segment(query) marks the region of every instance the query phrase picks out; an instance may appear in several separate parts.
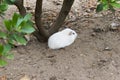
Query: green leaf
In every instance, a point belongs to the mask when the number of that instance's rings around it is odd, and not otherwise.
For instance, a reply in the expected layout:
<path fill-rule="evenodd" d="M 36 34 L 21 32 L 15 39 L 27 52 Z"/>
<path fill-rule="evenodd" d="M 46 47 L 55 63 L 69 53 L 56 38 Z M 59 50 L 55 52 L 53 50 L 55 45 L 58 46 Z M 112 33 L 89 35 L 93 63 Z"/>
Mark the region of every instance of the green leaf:
<path fill-rule="evenodd" d="M 17 27 L 17 25 L 16 25 L 19 17 L 21 17 L 19 14 L 15 13 L 14 14 L 12 18 L 12 22 L 15 27 Z"/>
<path fill-rule="evenodd" d="M 3 45 L 0 44 L 0 55 L 2 55 L 4 49 Z"/>
<path fill-rule="evenodd" d="M 120 8 L 120 4 L 118 3 L 110 3 L 112 6 L 116 8 Z"/>
<path fill-rule="evenodd" d="M 12 44 L 13 46 L 14 44 L 14 40 L 11 38 L 9 38 L 8 43 Z"/>
<path fill-rule="evenodd" d="M 19 30 L 21 26 L 20 25 L 23 21 L 23 19 L 22 18 L 18 18 L 18 20 L 16 24 L 17 30 Z"/>
<path fill-rule="evenodd" d="M 26 23 L 29 19 L 30 21 L 30 18 L 33 16 L 31 14 L 27 14 L 28 15 L 25 15 L 24 20 Z"/>
<path fill-rule="evenodd" d="M 11 5 L 12 3 L 13 5 L 16 0 L 5 0 L 7 4 L 10 4 Z"/>
<path fill-rule="evenodd" d="M 107 4 L 108 2 L 108 0 L 100 0 L 103 2 L 101 3 Z"/>
<path fill-rule="evenodd" d="M 21 32 L 26 33 L 31 33 L 35 31 L 35 30 L 32 25 L 33 24 L 27 23 L 25 24 L 21 27 Z"/>
<path fill-rule="evenodd" d="M 27 43 L 26 39 L 22 36 L 19 35 L 15 35 L 14 33 L 14 37 L 17 42 L 23 45 L 26 45 Z"/>
<path fill-rule="evenodd" d="M 4 20 L 4 22 L 5 26 L 8 31 L 11 31 L 12 27 L 11 22 L 11 20 Z"/>
<path fill-rule="evenodd" d="M 4 38 L 4 40 L 7 36 L 7 34 L 3 32 L 0 32 L 0 38 Z"/>
<path fill-rule="evenodd" d="M 15 41 L 14 34 L 13 36 L 12 34 L 8 36 L 8 43 L 12 44 L 13 46 Z"/>
<path fill-rule="evenodd" d="M 1 60 L 0 58 L 0 67 L 3 67 L 7 65 L 7 62 L 5 60 Z"/>
<path fill-rule="evenodd" d="M 11 45 L 10 44 L 6 44 L 4 45 L 4 49 L 3 53 L 8 53 L 11 49 Z"/>
<path fill-rule="evenodd" d="M 6 58 L 9 59 L 14 59 L 14 55 L 12 54 L 7 54 Z"/>
<path fill-rule="evenodd" d="M 101 4 L 97 5 L 96 12 L 99 12 L 103 10 L 103 3 L 99 3 Z"/>
<path fill-rule="evenodd" d="M 1 5 L 0 3 L 0 13 L 2 10 L 2 12 L 7 10 L 8 9 L 8 5 L 6 3 L 2 3 Z"/>
<path fill-rule="evenodd" d="M 109 9 L 109 5 L 108 4 L 104 4 L 103 6 L 103 10 L 108 10 Z"/>
<path fill-rule="evenodd" d="M 116 2 L 116 0 L 110 0 L 110 2 Z"/>

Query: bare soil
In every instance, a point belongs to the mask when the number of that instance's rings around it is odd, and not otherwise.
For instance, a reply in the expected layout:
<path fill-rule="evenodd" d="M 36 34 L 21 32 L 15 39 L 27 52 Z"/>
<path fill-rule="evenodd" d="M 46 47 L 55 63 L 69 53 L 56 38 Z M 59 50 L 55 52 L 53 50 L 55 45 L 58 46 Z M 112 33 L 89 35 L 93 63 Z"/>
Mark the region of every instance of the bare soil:
<path fill-rule="evenodd" d="M 71 28 L 75 30 L 78 34 L 78 36 L 74 44 L 65 48 L 65 49 L 56 50 L 52 50 L 48 49 L 47 44 L 48 43 L 42 43 L 38 42 L 36 38 L 32 36 L 31 39 L 27 45 L 28 46 L 20 46 L 14 49 L 13 51 L 15 56 L 15 60 L 10 60 L 8 61 L 8 65 L 6 67 L 0 68 L 0 76 L 6 76 L 8 80 L 120 80 L 120 20 L 119 9 L 114 17 L 111 13 L 112 12 L 95 13 L 95 9 L 96 4 L 95 0 L 90 0 L 94 2 L 92 2 L 83 0 L 75 0 L 75 2 L 69 15 L 67 18 L 63 27 L 66 26 Z M 48 20 L 56 16 L 57 15 L 62 3 L 62 0 L 44 0 L 43 12 L 46 13 L 46 17 L 44 13 L 44 17 L 46 24 L 46 26 L 50 25 Z M 15 12 L 18 10 L 13 6 L 10 6 L 10 8 L 6 13 L 8 14 L 4 17 L 9 18 Z M 32 12 L 33 12 L 35 1 L 31 0 L 25 0 L 27 1 L 25 5 L 31 8 L 32 9 L 27 11 Z M 113 23 L 113 22 L 117 24 L 119 25 L 111 28 L 110 24 Z M 1 24 L 0 25 L 2 24 L 2 19 L 0 20 Z M 24 75 L 25 76 L 29 77 L 25 79 Z"/>

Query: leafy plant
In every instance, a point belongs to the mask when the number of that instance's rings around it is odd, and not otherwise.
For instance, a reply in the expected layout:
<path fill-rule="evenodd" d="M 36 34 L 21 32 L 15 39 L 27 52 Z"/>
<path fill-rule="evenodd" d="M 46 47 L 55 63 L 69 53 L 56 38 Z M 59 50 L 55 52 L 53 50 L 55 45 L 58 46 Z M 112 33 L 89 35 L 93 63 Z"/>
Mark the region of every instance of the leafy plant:
<path fill-rule="evenodd" d="M 0 38 L 2 38 L 5 42 L 5 44 L 4 45 L 0 45 L 0 66 L 2 66 L 6 65 L 6 61 L 3 60 L 2 57 L 6 57 L 8 59 L 14 58 L 13 57 L 12 53 L 11 55 L 10 52 L 11 48 L 15 45 L 26 45 L 27 43 L 27 41 L 24 37 L 24 35 L 29 34 L 35 31 L 35 28 L 34 30 L 33 25 L 31 21 L 30 22 L 31 14 L 27 14 L 27 15 L 23 17 L 20 15 L 16 13 L 15 12 L 12 18 L 13 19 L 7 20 L 5 20 L 4 23 L 6 30 L 6 32 L 4 32 L 0 31 Z"/>
<path fill-rule="evenodd" d="M 8 6 L 6 2 L 5 1 L 1 1 L 0 4 L 0 15 L 1 17 L 8 8 Z"/>
<path fill-rule="evenodd" d="M 119 2 L 120 0 L 98 0 L 99 3 L 97 7 L 96 12 L 99 12 L 103 10 L 112 10 L 110 11 L 115 12 L 115 8 L 120 8 L 120 3 Z"/>
<path fill-rule="evenodd" d="M 32 25 L 33 25 L 31 21 L 30 22 L 31 14 L 28 14 L 24 17 L 23 17 L 20 15 L 16 13 L 15 13 L 12 18 L 11 20 L 5 20 L 4 22 L 7 32 L 0 32 L 0 37 L 7 40 L 8 43 L 14 45 L 18 44 L 25 45 L 26 45 L 27 42 L 25 38 L 24 39 L 24 35 L 29 34 L 35 31 Z"/>
<path fill-rule="evenodd" d="M 0 44 L 0 67 L 2 67 L 6 65 L 7 63 L 4 59 L 5 56 L 7 59 L 14 59 L 14 57 L 12 53 L 10 53 L 11 49 L 11 45 L 8 44 L 4 45 Z"/>
<path fill-rule="evenodd" d="M 15 4 L 13 3 L 17 0 L 0 0 L 0 16 L 3 17 L 4 13 L 8 8 L 8 3 L 10 5 L 11 4 Z"/>

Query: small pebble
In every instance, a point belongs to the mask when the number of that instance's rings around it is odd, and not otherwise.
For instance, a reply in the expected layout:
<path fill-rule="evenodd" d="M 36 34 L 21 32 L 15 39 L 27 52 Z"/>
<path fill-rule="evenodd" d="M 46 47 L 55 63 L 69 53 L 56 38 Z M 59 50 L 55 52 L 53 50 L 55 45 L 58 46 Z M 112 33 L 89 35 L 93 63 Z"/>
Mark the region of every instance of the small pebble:
<path fill-rule="evenodd" d="M 69 67 L 67 66 L 65 66 L 65 69 L 69 69 Z"/>
<path fill-rule="evenodd" d="M 91 36 L 96 36 L 96 33 L 92 33 Z"/>
<path fill-rule="evenodd" d="M 119 24 L 118 24 L 114 22 L 113 21 L 110 25 L 110 30 L 118 30 L 118 28 Z"/>
<path fill-rule="evenodd" d="M 19 80 L 30 80 L 30 78 L 26 75 Z"/>
<path fill-rule="evenodd" d="M 104 16 L 101 14 L 94 14 L 94 16 L 95 18 L 102 17 Z"/>
<path fill-rule="evenodd" d="M 118 24 L 114 22 L 113 22 L 109 25 L 112 26 L 118 26 Z"/>
<path fill-rule="evenodd" d="M 106 51 L 110 51 L 112 49 L 109 47 L 105 47 L 104 50 Z"/>

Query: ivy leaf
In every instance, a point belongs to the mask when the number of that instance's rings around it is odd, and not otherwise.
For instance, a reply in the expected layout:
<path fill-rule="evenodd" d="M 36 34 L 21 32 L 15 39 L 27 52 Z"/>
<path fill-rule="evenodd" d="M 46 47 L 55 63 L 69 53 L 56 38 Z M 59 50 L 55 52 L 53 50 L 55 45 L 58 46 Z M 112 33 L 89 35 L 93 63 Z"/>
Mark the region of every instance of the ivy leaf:
<path fill-rule="evenodd" d="M 7 65 L 7 62 L 5 60 L 1 60 L 0 58 L 0 67 L 3 67 Z"/>

